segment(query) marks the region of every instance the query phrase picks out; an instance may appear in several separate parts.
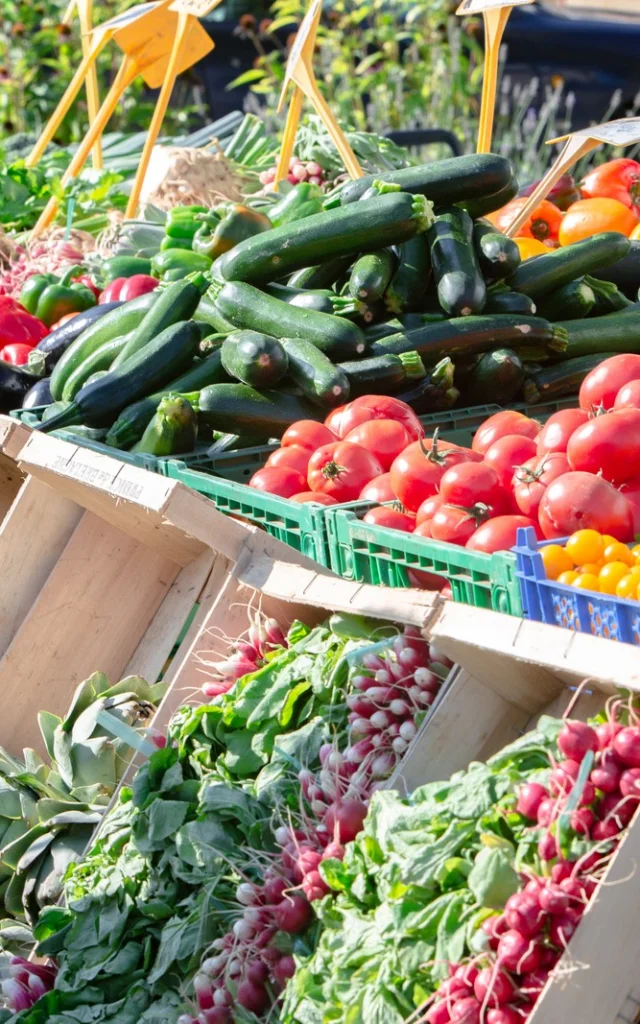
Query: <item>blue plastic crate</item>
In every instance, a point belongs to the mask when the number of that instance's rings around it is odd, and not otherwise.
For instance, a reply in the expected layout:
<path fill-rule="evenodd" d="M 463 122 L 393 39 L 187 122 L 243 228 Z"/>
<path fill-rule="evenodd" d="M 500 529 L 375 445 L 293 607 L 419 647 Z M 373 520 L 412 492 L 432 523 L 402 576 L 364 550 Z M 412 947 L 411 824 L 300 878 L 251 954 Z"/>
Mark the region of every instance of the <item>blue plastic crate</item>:
<path fill-rule="evenodd" d="M 539 550 L 550 543 L 565 544 L 566 538 L 539 543 L 532 528 L 518 530 L 517 544 L 512 550 L 516 557 L 516 577 L 520 585 L 523 617 L 563 627 L 569 629 L 635 645 L 640 645 L 640 602 L 619 598 L 615 596 L 582 590 L 547 579 Z"/>

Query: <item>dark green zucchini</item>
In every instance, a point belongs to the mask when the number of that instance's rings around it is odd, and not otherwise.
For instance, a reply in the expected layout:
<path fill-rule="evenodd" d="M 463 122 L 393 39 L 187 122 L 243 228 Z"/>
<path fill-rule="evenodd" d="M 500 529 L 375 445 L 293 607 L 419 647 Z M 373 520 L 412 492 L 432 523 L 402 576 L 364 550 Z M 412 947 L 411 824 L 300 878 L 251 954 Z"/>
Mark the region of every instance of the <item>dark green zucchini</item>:
<path fill-rule="evenodd" d="M 567 346 L 567 334 L 561 325 L 553 325 L 541 318 L 501 315 L 455 318 L 398 333 L 371 343 L 369 355 L 378 355 L 390 352 L 397 354 L 415 349 L 427 367 L 445 357 L 467 356 L 488 351 L 496 347 L 520 348 L 538 344 L 553 352 L 564 352 Z"/>
<path fill-rule="evenodd" d="M 437 205 L 449 205 L 463 200 L 494 194 L 507 186 L 512 179 L 512 169 L 508 159 L 492 154 L 478 154 L 451 158 L 396 170 L 380 172 L 347 182 L 331 195 L 338 196 L 342 205 L 355 202 L 378 180 L 399 185 L 404 191 L 423 195 Z"/>
<path fill-rule="evenodd" d="M 368 394 L 392 394 L 409 385 L 409 383 L 418 381 L 426 376 L 425 369 L 417 352 L 405 352 L 399 355 L 388 354 L 356 361 L 351 361 L 338 364 L 339 368 L 346 376 L 349 382 L 352 398 Z"/>
<path fill-rule="evenodd" d="M 385 292 L 384 301 L 389 312 L 399 315 L 406 311 L 418 308 L 427 289 L 431 272 L 431 267 L 426 239 L 424 235 L 418 235 L 398 247 L 398 266 Z"/>
<path fill-rule="evenodd" d="M 89 380 L 92 375 L 100 371 L 109 369 L 126 344 L 132 333 L 106 342 L 79 365 L 69 377 L 63 389 L 62 400 L 66 402 L 71 402 L 77 393 Z"/>
<path fill-rule="evenodd" d="M 361 256 L 356 262 L 352 270 L 349 285 L 349 291 L 354 299 L 367 303 L 376 303 L 384 294 L 393 274 L 396 262 L 394 255 L 390 250 L 386 249 Z"/>
<path fill-rule="evenodd" d="M 569 319 L 580 319 L 590 315 L 596 303 L 594 291 L 586 281 L 584 277 L 578 277 L 550 293 L 542 296 L 537 300 L 538 313 L 545 318 L 554 321 Z"/>
<path fill-rule="evenodd" d="M 162 398 L 141 439 L 135 445 L 132 450 L 137 453 L 144 453 L 160 457 L 183 454 L 194 450 L 197 439 L 197 416 L 189 401 L 181 395 L 170 394 Z"/>
<path fill-rule="evenodd" d="M 290 287 L 309 290 L 330 288 L 349 271 L 352 261 L 352 255 L 327 260 L 315 266 L 302 268 L 294 273 L 287 282 Z"/>
<path fill-rule="evenodd" d="M 190 320 L 198 308 L 203 292 L 204 275 L 201 275 L 201 283 L 195 283 L 186 279 L 174 282 L 162 289 L 157 300 L 139 325 L 135 330 L 113 364 L 114 369 L 123 365 L 134 355 L 143 349 L 168 327 L 179 322 Z"/>
<path fill-rule="evenodd" d="M 311 342 L 301 339 L 283 339 L 282 344 L 289 362 L 289 375 L 305 397 L 326 407 L 333 407 L 346 403 L 350 396 L 349 380 L 341 368 L 333 364 L 330 359 Z"/>
<path fill-rule="evenodd" d="M 503 279 L 514 273 L 520 264 L 521 260 L 520 252 L 515 242 L 489 223 L 477 222 L 473 228 L 473 242 L 480 269 L 487 280 L 498 279 Z"/>
<path fill-rule="evenodd" d="M 161 399 L 169 392 L 183 395 L 199 391 L 206 386 L 229 381 L 228 376 L 222 365 L 221 352 L 219 348 L 203 359 L 195 361 L 182 375 L 167 383 L 165 389 L 131 404 L 122 410 L 107 433 L 107 444 L 119 449 L 127 450 L 141 438 L 147 425 L 157 409 Z"/>
<path fill-rule="evenodd" d="M 199 419 L 213 429 L 236 433 L 240 435 L 247 434 L 267 440 L 272 437 L 280 437 L 291 424 L 301 419 L 323 420 L 325 413 L 320 407 L 301 398 L 278 391 L 258 391 L 244 384 L 216 384 L 201 390 L 198 406 Z"/>
<path fill-rule="evenodd" d="M 510 349 L 500 348 L 483 354 L 467 378 L 463 392 L 464 401 L 470 405 L 496 403 L 500 405 L 506 405 L 514 401 L 520 396 L 525 378 L 525 370 L 518 353 Z"/>
<path fill-rule="evenodd" d="M 628 252 L 616 262 L 597 267 L 588 272 L 597 279 L 614 283 L 627 298 L 635 301 L 640 285 L 640 241 L 631 239 Z"/>
<path fill-rule="evenodd" d="M 430 206 L 424 197 L 402 192 L 381 196 L 369 201 L 325 212 L 270 230 L 240 243 L 215 262 L 215 276 L 224 281 L 242 281 L 256 283 L 265 283 L 302 268 L 335 257 L 354 255 L 364 250 L 398 244 L 426 230 L 432 218 Z"/>
<path fill-rule="evenodd" d="M 608 351 L 603 353 L 595 353 L 572 358 L 550 367 L 545 367 L 533 372 L 527 370 L 523 391 L 524 401 L 530 404 L 535 404 L 539 402 L 558 399 L 568 395 L 573 395 L 578 392 L 583 381 L 590 372 L 601 363 L 617 353 Z"/>
<path fill-rule="evenodd" d="M 454 317 L 473 315 L 482 312 L 486 299 L 486 288 L 478 263 L 472 241 L 473 225 L 470 217 L 464 210 L 453 208 L 439 214 L 427 232 L 426 238 L 440 305 L 445 312 Z"/>
<path fill-rule="evenodd" d="M 530 297 L 505 287 L 504 288 L 488 289 L 484 312 L 488 313 L 509 314 L 531 316 L 536 315 L 537 309 L 536 305 Z"/>
<path fill-rule="evenodd" d="M 62 412 L 40 428 L 48 431 L 79 422 L 91 427 L 108 427 L 122 409 L 167 383 L 186 369 L 193 359 L 200 337 L 197 325 L 192 321 L 170 325 L 143 348 L 137 351 L 124 365 L 112 370 L 103 378 L 81 389 L 71 404 Z"/>
<path fill-rule="evenodd" d="M 385 337 L 395 334 L 403 330 L 403 325 L 400 320 L 395 318 L 390 320 L 371 324 L 364 329 L 364 334 L 368 344 L 370 344 Z"/>
<path fill-rule="evenodd" d="M 39 374 L 50 373 L 63 354 L 78 337 L 89 327 L 109 313 L 123 305 L 121 301 L 115 301 L 97 305 L 74 316 L 72 320 L 68 321 L 46 335 L 29 354 L 27 369 L 31 372 Z"/>
<path fill-rule="evenodd" d="M 229 282 L 222 286 L 216 298 L 216 302 L 223 315 L 239 329 L 262 331 L 279 338 L 286 337 L 310 341 L 330 358 L 353 358 L 365 351 L 366 339 L 358 326 L 344 318 L 297 307 L 279 300 L 244 282 Z"/>
<path fill-rule="evenodd" d="M 573 280 L 586 274 L 591 274 L 595 269 L 620 260 L 628 252 L 630 243 L 627 237 L 617 232 L 603 232 L 582 240 L 571 245 L 553 250 L 548 253 L 525 260 L 508 280 L 509 287 L 535 298 L 548 294 Z"/>
<path fill-rule="evenodd" d="M 458 204 L 465 209 L 474 220 L 480 218 L 501 208 L 509 202 L 518 194 L 519 186 L 518 181 L 513 176 L 503 187 L 492 193 L 464 200 Z"/>
<path fill-rule="evenodd" d="M 192 318 L 200 323 L 205 323 L 213 328 L 216 333 L 225 335 L 230 333 L 235 330 L 234 326 L 225 321 L 217 307 L 212 296 L 206 293 L 201 299 L 197 309 Z"/>
<path fill-rule="evenodd" d="M 283 346 L 276 338 L 251 330 L 244 330 L 228 335 L 225 339 L 221 348 L 222 364 L 229 376 L 241 382 L 257 388 L 266 388 L 278 383 L 288 371 L 288 360 Z"/>
<path fill-rule="evenodd" d="M 592 355 L 608 351 L 612 353 L 624 352 L 640 354 L 640 313 L 629 313 L 621 312 L 603 317 L 561 321 L 554 326 L 565 330 L 568 337 L 568 345 L 563 358 L 567 359 L 579 356 Z"/>
<path fill-rule="evenodd" d="M 329 289 L 303 290 L 284 285 L 274 284 L 264 286 L 264 292 L 292 305 L 334 315 L 354 317 L 364 314 L 366 308 L 363 304 L 355 300 L 350 296 L 342 296 Z"/>
<path fill-rule="evenodd" d="M 612 282 L 606 282 L 589 275 L 584 278 L 585 283 L 591 288 L 594 296 L 594 304 L 588 316 L 601 316 L 623 311 L 634 305 Z"/>

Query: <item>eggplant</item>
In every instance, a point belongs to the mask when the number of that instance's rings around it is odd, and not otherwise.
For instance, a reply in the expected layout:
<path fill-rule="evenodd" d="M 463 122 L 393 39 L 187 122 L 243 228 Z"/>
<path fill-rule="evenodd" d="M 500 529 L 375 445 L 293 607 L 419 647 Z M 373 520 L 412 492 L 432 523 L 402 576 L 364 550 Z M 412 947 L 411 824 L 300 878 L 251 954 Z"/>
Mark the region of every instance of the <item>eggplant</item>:
<path fill-rule="evenodd" d="M 47 406 L 53 403 L 53 399 L 50 389 L 50 378 L 46 377 L 38 380 L 30 389 L 26 394 L 22 402 L 22 408 L 31 409 L 36 407 Z"/>
<path fill-rule="evenodd" d="M 24 397 L 27 393 L 40 378 L 36 375 L 29 372 L 22 367 L 14 366 L 0 359 L 0 413 L 7 413 L 20 407 Z"/>
<path fill-rule="evenodd" d="M 41 376 L 45 373 L 50 374 L 53 368 L 70 345 L 74 341 L 90 326 L 107 313 L 122 305 L 122 301 L 114 301 L 92 307 L 74 317 L 50 333 L 39 342 L 29 357 L 29 369 Z"/>

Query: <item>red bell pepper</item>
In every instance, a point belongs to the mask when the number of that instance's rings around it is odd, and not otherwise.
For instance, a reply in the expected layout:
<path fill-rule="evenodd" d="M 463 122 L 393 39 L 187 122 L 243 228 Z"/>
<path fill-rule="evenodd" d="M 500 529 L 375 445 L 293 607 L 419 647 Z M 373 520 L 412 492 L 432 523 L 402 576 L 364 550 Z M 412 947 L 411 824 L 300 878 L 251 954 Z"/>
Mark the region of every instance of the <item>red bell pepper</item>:
<path fill-rule="evenodd" d="M 23 343 L 12 343 L 4 346 L 0 351 L 0 359 L 12 365 L 17 366 L 25 365 L 28 361 L 29 354 L 35 346 Z"/>
<path fill-rule="evenodd" d="M 26 345 L 32 348 L 50 332 L 44 323 L 28 312 L 24 308 L 18 301 L 8 296 L 0 296 L 0 347 L 10 346 L 14 344 Z"/>
<path fill-rule="evenodd" d="M 99 300 L 99 304 L 118 300 L 125 302 L 155 290 L 160 282 L 155 278 L 145 274 L 138 274 L 127 278 L 122 277 L 114 279 L 103 291 Z"/>
<path fill-rule="evenodd" d="M 100 299 L 101 291 L 99 287 L 93 282 L 89 275 L 82 275 L 77 277 L 73 278 L 73 282 L 83 284 L 92 291 L 97 301 Z"/>
<path fill-rule="evenodd" d="M 102 292 L 98 301 L 98 304 L 104 304 L 113 301 L 118 301 L 120 297 L 120 291 L 128 279 L 123 277 L 113 279 Z"/>

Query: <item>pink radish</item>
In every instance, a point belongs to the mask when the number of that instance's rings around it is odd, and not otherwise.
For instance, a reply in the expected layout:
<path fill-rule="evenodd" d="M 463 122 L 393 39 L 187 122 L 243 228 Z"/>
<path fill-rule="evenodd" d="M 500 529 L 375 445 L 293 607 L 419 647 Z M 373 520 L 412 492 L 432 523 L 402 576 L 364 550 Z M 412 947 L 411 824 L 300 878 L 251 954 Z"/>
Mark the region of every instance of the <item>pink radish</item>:
<path fill-rule="evenodd" d="M 565 757 L 580 762 L 589 750 L 596 751 L 600 748 L 597 732 L 585 723 L 577 721 L 570 721 L 565 724 L 558 737 L 558 747 Z"/>
<path fill-rule="evenodd" d="M 274 978 L 281 988 L 285 987 L 287 982 L 295 973 L 295 961 L 291 955 L 282 955 L 278 960 L 273 967 L 272 972 Z"/>
<path fill-rule="evenodd" d="M 313 915 L 307 899 L 297 894 L 291 894 L 274 907 L 274 919 L 279 930 L 292 934 L 298 934 L 305 930 L 311 922 Z"/>
<path fill-rule="evenodd" d="M 542 801 L 548 797 L 547 790 L 541 784 L 532 782 L 522 786 L 519 792 L 516 808 L 519 813 L 532 820 L 536 820 L 539 807 Z"/>
<path fill-rule="evenodd" d="M 508 930 L 500 939 L 498 947 L 498 962 L 507 969 L 521 973 L 539 969 L 542 959 L 542 951 L 539 943 L 529 940 L 519 932 L 515 930 Z"/>
<path fill-rule="evenodd" d="M 488 1006 L 497 1006 L 508 1002 L 515 996 L 515 987 L 505 973 L 496 968 L 488 967 L 481 970 L 475 980 L 473 988 L 476 999 L 483 1003 L 487 1000 Z"/>
<path fill-rule="evenodd" d="M 443 1001 L 436 1004 L 430 1008 L 425 1017 L 426 1024 L 450 1024 L 451 1018 L 448 1007 L 446 1002 Z"/>
<path fill-rule="evenodd" d="M 452 1008 L 450 1019 L 452 1024 L 480 1024 L 481 1005 L 474 997 L 469 997 L 456 1002 Z"/>
<path fill-rule="evenodd" d="M 340 803 L 331 805 L 326 812 L 324 822 L 333 835 L 337 830 L 337 836 L 340 842 L 349 842 L 356 838 L 363 826 L 367 811 L 366 807 L 362 802 L 354 800 L 345 800 Z"/>
<path fill-rule="evenodd" d="M 267 991 L 264 986 L 253 983 L 247 980 L 242 982 L 238 987 L 236 995 L 237 1002 L 245 1009 L 259 1015 L 263 1013 L 268 1007 L 270 1003 L 270 998 Z"/>

